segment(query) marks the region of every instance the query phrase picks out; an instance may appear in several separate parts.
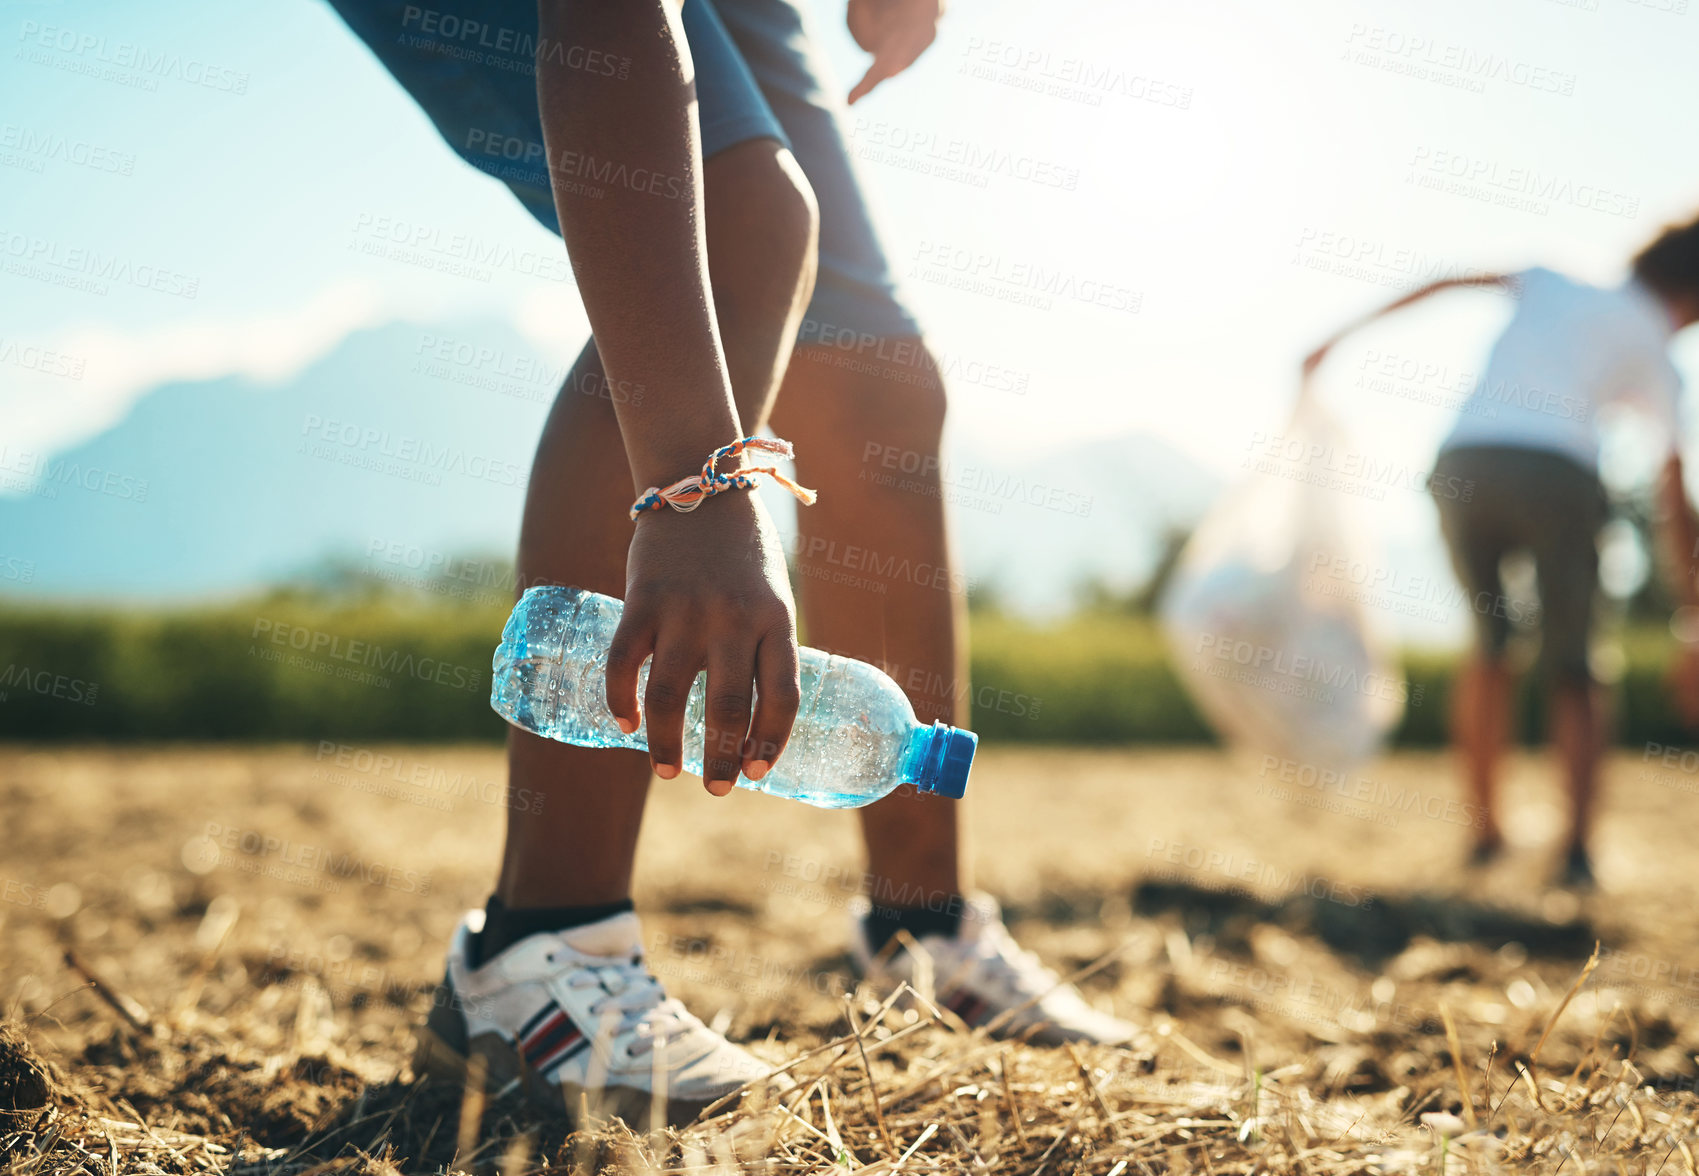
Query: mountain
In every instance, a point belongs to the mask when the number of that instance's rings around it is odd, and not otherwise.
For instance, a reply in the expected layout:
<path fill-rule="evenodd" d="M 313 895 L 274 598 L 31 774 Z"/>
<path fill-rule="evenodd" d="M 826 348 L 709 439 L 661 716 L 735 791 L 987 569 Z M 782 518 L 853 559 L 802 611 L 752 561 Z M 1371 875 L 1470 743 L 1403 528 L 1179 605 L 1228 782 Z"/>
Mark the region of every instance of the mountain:
<path fill-rule="evenodd" d="M 353 334 L 301 374 L 276 385 L 235 378 L 158 386 L 137 399 L 126 418 L 76 447 L 45 457 L 0 444 L 0 590 L 65 599 L 179 600 L 233 595 L 293 576 L 331 556 L 369 570 L 415 572 L 450 555 L 511 552 L 536 436 L 562 374 L 506 323 L 480 322 L 447 326 L 397 323 Z M 1089 580 L 1124 588 L 1140 581 L 1153 563 L 1165 527 L 1193 523 L 1219 488 L 1213 476 L 1158 439 L 1138 434 L 1094 442 L 1014 465 L 959 451 L 947 456 L 943 472 L 955 519 L 957 544 L 969 576 L 1025 611 L 1057 611 Z"/>
<path fill-rule="evenodd" d="M 1093 583 L 1124 592 L 1142 585 L 1156 563 L 1168 533 L 1190 531 L 1221 489 L 1221 480 L 1180 451 L 1151 434 L 1135 433 L 1071 447 L 1017 465 L 1001 466 L 965 454 L 949 458 L 943 470 L 957 541 L 968 574 L 1015 610 L 1032 613 L 1056 613 L 1071 608 L 1084 584 Z"/>
<path fill-rule="evenodd" d="M 294 572 L 326 553 L 361 555 L 377 544 L 425 545 L 457 552 L 509 550 L 515 538 L 525 475 L 551 390 L 544 381 L 500 374 L 537 365 L 531 348 L 511 329 L 485 323 L 453 332 L 398 322 L 354 335 L 288 383 L 268 386 L 234 378 L 159 386 L 139 397 L 129 414 L 109 430 L 51 458 L 0 449 L 0 525 L 4 554 L 34 563 L 33 592 L 56 596 L 146 599 L 214 596 L 248 590 Z M 32 473 L 38 480 L 31 493 L 16 493 Z"/>

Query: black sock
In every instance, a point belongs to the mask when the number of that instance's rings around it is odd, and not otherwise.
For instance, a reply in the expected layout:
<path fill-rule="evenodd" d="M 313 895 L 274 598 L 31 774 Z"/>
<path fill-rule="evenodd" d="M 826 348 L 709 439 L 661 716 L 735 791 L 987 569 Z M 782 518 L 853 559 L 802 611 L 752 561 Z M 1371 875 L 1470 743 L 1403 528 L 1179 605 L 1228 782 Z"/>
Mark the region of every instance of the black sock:
<path fill-rule="evenodd" d="M 902 908 L 874 905 L 865 922 L 868 942 L 874 954 L 878 954 L 899 931 L 906 931 L 916 939 L 931 935 L 953 938 L 958 934 L 966 901 L 956 896 L 952 896 L 939 907 Z"/>
<path fill-rule="evenodd" d="M 513 909 L 508 909 L 499 897 L 492 893 L 486 905 L 484 928 L 474 939 L 472 967 L 477 967 L 509 946 L 537 933 L 564 930 L 600 921 L 614 915 L 635 910 L 631 899 L 596 905 Z"/>

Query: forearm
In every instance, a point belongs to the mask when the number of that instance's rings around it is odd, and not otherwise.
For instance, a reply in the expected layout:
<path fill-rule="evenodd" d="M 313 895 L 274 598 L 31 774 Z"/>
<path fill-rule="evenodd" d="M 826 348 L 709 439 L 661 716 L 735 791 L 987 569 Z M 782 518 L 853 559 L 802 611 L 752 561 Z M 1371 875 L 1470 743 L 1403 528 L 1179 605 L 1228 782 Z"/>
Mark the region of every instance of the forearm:
<path fill-rule="evenodd" d="M 643 395 L 613 398 L 636 490 L 670 482 L 697 470 L 709 452 L 742 432 L 712 308 L 703 215 L 703 193 L 692 67 L 676 7 L 667 0 L 539 0 L 538 97 L 562 233 L 605 371 L 616 387 L 642 387 Z M 585 44 L 631 63 L 624 77 L 569 67 L 571 54 L 548 49 Z"/>
<path fill-rule="evenodd" d="M 1665 558 L 1672 594 L 1679 606 L 1690 607 L 1699 605 L 1699 584 L 1695 575 L 1695 560 L 1699 553 L 1699 527 L 1687 502 L 1680 458 L 1671 458 L 1664 470 L 1660 490 L 1663 538 L 1666 550 Z"/>
<path fill-rule="evenodd" d="M 1351 333 L 1364 327 L 1388 314 L 1416 303 L 1444 290 L 1460 288 L 1483 288 L 1506 285 L 1510 280 L 1509 275 L 1497 274 L 1485 274 L 1477 277 L 1442 279 L 1417 288 L 1340 329 L 1325 346 L 1332 346 Z"/>

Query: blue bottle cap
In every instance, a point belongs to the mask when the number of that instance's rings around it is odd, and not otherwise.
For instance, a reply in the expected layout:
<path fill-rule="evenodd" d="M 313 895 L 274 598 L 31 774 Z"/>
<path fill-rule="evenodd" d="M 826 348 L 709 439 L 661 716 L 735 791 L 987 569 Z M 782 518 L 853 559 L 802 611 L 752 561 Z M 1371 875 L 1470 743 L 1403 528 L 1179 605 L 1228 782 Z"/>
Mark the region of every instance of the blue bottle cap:
<path fill-rule="evenodd" d="M 923 791 L 954 799 L 963 797 L 977 745 L 977 734 L 967 730 L 951 727 L 940 722 L 935 724 L 922 778 L 916 784 Z"/>

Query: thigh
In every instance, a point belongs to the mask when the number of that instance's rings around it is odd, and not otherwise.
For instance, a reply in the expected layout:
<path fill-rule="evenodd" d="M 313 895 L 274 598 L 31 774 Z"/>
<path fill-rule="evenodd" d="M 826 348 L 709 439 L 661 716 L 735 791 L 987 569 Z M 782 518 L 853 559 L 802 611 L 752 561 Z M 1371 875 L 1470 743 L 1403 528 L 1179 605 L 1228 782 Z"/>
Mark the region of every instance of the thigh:
<path fill-rule="evenodd" d="M 713 0 L 721 21 L 747 64 L 814 191 L 820 213 L 818 278 L 798 342 L 827 341 L 845 332 L 877 338 L 919 336 L 919 320 L 907 304 L 843 133 L 843 92 L 807 28 L 803 14 L 792 0 Z"/>
<path fill-rule="evenodd" d="M 1529 524 L 1541 605 L 1541 664 L 1553 684 L 1591 681 L 1589 653 L 1598 580 L 1597 536 L 1608 516 L 1608 504 L 1596 476 L 1563 458 L 1551 455 L 1532 476 L 1539 487 L 1539 513 Z"/>
<path fill-rule="evenodd" d="M 329 0 L 344 21 L 423 110 L 449 146 L 469 164 L 506 184 L 529 212 L 550 231 L 560 232 L 551 189 L 551 175 L 537 100 L 536 58 L 574 68 L 618 69 L 617 63 L 589 57 L 589 47 L 539 41 L 536 0 L 439 0 L 429 8 L 397 0 Z M 785 132 L 709 0 L 684 0 L 681 18 L 695 73 L 703 156 L 707 158 L 751 138 L 785 139 Z"/>
<path fill-rule="evenodd" d="M 1506 512 L 1508 487 L 1489 451 L 1461 450 L 1442 454 L 1436 464 L 1433 482 L 1436 487 L 1471 483 L 1473 491 L 1466 500 L 1460 496 L 1435 496 L 1442 532 L 1455 573 L 1464 590 L 1481 651 L 1493 660 L 1503 654 L 1511 632 L 1507 610 L 1501 605 L 1505 598 L 1501 567 L 1504 557 L 1518 544 Z"/>

